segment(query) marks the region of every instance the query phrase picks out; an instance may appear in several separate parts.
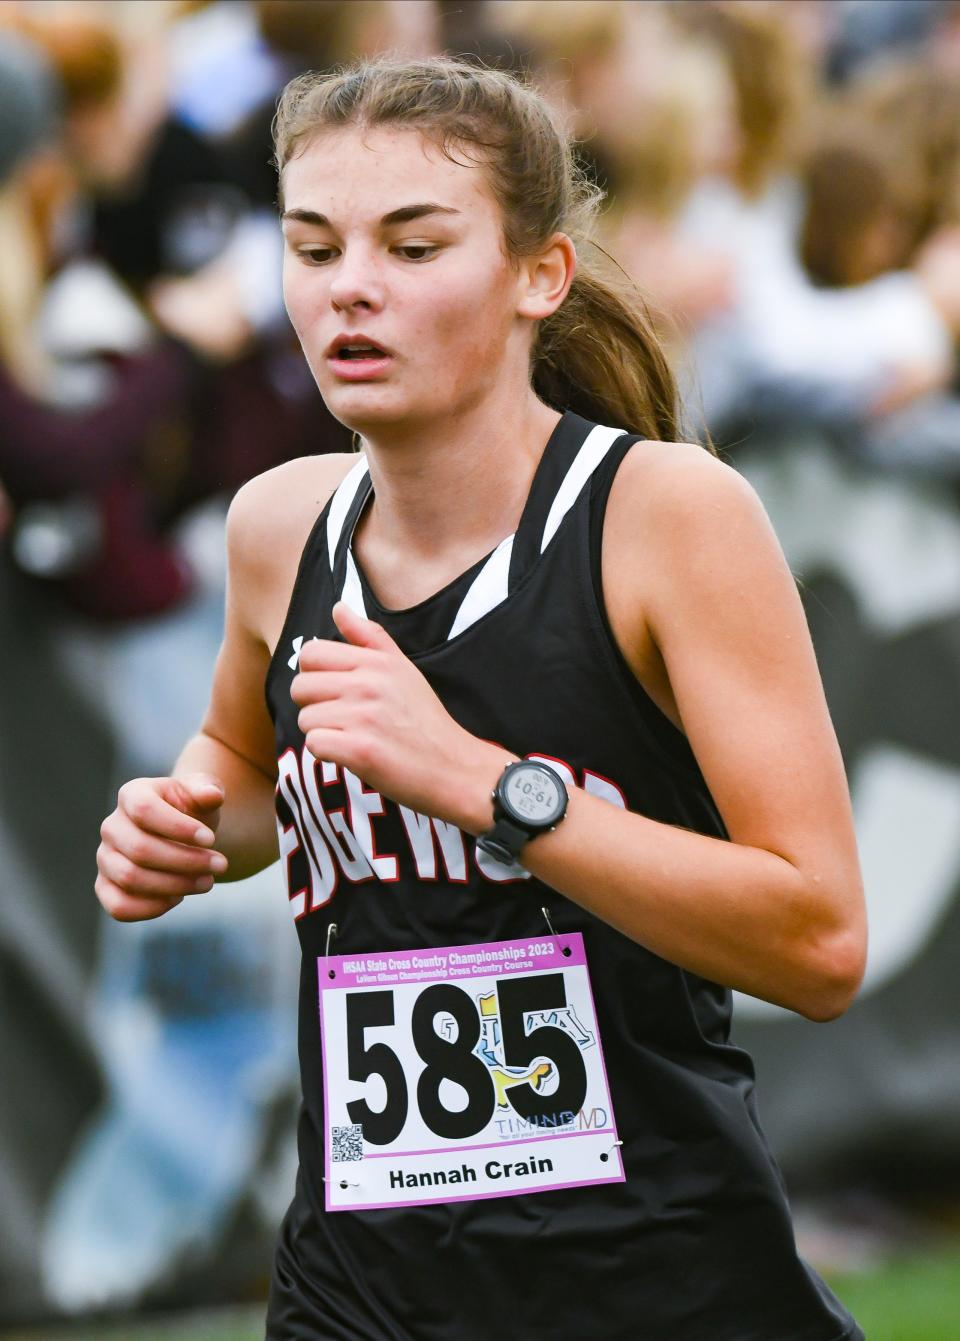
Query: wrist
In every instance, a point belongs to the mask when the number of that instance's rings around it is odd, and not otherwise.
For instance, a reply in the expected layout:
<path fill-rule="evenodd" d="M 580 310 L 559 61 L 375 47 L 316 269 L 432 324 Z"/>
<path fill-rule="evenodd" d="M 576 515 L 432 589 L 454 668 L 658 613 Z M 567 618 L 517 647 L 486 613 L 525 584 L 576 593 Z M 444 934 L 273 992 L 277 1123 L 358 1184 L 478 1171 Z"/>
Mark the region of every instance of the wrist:
<path fill-rule="evenodd" d="M 474 739 L 469 755 L 459 764 L 458 771 L 457 804 L 456 815 L 450 818 L 465 832 L 477 836 L 488 831 L 494 821 L 493 792 L 507 765 L 517 761 L 517 755 L 496 744 Z"/>
<path fill-rule="evenodd" d="M 532 841 L 556 829 L 565 816 L 568 804 L 568 791 L 562 776 L 547 763 L 535 757 L 509 763 L 499 778 L 492 797 L 493 825 L 478 837 L 478 847 L 489 857 L 506 866 L 512 866 L 522 861 L 521 855 Z"/>

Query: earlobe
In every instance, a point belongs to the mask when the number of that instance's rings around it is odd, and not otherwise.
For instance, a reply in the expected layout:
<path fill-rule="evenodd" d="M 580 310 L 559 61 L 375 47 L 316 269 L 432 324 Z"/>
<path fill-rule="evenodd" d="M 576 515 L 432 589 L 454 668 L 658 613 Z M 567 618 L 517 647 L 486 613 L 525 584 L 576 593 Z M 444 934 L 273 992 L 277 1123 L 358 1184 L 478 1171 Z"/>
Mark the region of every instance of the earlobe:
<path fill-rule="evenodd" d="M 577 263 L 576 252 L 573 242 L 566 234 L 556 233 L 542 252 L 525 259 L 521 270 L 523 286 L 518 307 L 519 315 L 535 320 L 548 318 L 560 306 L 567 294 L 575 273 Z"/>

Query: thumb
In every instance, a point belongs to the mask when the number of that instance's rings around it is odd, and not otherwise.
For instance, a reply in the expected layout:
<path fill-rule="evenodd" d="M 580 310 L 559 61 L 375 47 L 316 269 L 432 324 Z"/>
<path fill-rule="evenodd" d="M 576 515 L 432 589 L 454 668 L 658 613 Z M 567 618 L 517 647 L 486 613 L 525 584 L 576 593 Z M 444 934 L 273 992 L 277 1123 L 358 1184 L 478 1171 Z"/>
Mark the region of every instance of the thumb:
<path fill-rule="evenodd" d="M 181 791 L 181 799 L 190 814 L 197 815 L 216 810 L 222 805 L 225 794 L 223 784 L 213 775 L 202 773 L 190 773 L 175 779 Z"/>
<path fill-rule="evenodd" d="M 384 651 L 399 651 L 397 645 L 387 631 L 380 625 L 355 613 L 345 602 L 339 601 L 333 607 L 332 616 L 338 629 L 346 641 L 355 646 L 367 647 Z"/>

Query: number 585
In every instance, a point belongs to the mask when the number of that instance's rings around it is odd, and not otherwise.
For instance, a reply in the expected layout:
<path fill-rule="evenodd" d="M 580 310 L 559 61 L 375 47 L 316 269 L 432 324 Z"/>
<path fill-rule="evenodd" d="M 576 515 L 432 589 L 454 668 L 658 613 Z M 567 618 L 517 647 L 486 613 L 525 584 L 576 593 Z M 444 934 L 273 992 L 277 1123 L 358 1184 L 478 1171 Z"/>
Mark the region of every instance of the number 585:
<path fill-rule="evenodd" d="M 415 1001 L 411 1021 L 412 1042 L 425 1065 L 416 1083 L 416 1103 L 425 1125 L 442 1140 L 463 1140 L 476 1135 L 488 1125 L 496 1105 L 496 1088 L 489 1068 L 474 1050 L 480 1038 L 481 1022 L 474 1000 L 461 988 L 448 982 L 429 985 Z M 563 1009 L 567 1004 L 563 973 L 503 979 L 496 984 L 505 1067 L 522 1069 L 543 1058 L 554 1065 L 558 1084 L 550 1095 L 539 1094 L 529 1083 L 517 1083 L 504 1090 L 509 1104 L 520 1117 L 529 1120 L 563 1111 L 576 1112 L 582 1108 L 587 1090 L 586 1068 L 576 1043 L 560 1028 L 544 1024 L 528 1032 L 524 1024 L 528 1013 Z M 407 1120 L 409 1105 L 407 1078 L 398 1054 L 385 1042 L 366 1043 L 366 1029 L 394 1025 L 394 993 L 389 989 L 348 993 L 346 1000 L 348 1078 L 359 1083 L 379 1074 L 387 1091 L 383 1109 L 374 1111 L 362 1097 L 346 1104 L 351 1121 L 362 1125 L 365 1140 L 374 1145 L 387 1145 L 399 1136 Z M 459 1085 L 467 1094 L 466 1107 L 451 1111 L 440 1100 L 440 1086 L 445 1079 Z M 458 1028 L 455 1039 L 445 1039 L 437 1033 L 433 1023 L 440 1012 L 452 1016 Z"/>

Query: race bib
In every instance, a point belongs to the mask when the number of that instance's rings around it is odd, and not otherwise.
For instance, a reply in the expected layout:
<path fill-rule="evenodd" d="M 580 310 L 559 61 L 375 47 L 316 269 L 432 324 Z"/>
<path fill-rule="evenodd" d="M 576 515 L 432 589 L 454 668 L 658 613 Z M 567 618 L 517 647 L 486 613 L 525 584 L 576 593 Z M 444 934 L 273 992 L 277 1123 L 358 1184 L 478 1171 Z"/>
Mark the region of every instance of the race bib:
<path fill-rule="evenodd" d="M 492 1197 L 625 1180 L 581 934 L 482 944 L 318 959 L 320 1017 L 324 1075 L 326 1207 L 329 1211 L 370 1209 Z"/>

